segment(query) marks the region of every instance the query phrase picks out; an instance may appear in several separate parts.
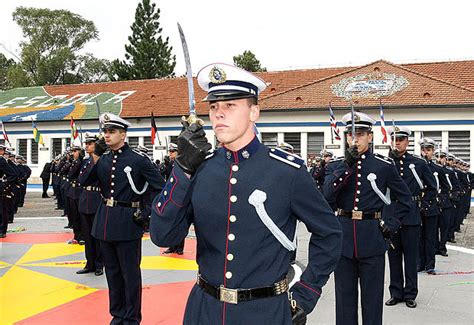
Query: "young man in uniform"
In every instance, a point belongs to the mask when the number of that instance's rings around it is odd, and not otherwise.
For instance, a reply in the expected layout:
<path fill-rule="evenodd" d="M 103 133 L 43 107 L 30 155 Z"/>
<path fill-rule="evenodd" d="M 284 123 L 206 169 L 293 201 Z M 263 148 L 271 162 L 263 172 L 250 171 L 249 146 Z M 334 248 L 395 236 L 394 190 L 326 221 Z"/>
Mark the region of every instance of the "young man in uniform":
<path fill-rule="evenodd" d="M 410 207 L 408 203 L 411 198 L 407 187 L 396 171 L 393 160 L 381 155 L 372 153 L 370 147 L 373 137 L 372 130 L 375 120 L 363 113 L 355 112 L 353 117 L 351 112 L 342 117 L 342 121 L 346 126 L 347 147 L 344 158 L 336 159 L 328 164 L 323 190 L 326 198 L 336 211 L 343 230 L 343 244 L 342 255 L 335 271 L 336 323 L 341 325 L 358 324 L 358 289 L 360 283 L 363 324 L 382 324 L 386 244 L 384 238 L 388 238 L 399 228 L 399 220 L 408 214 Z M 395 200 L 401 203 L 398 209 L 387 209 L 389 216 L 384 216 L 390 223 L 381 221 L 382 211 Z"/>
<path fill-rule="evenodd" d="M 15 185 L 17 180 L 18 174 L 9 164 L 7 160 L 4 156 L 6 148 L 4 145 L 0 145 L 0 179 L 1 177 L 0 186 L 0 238 L 4 238 L 6 237 L 9 220 L 8 207 L 13 198 L 12 199 L 10 187 Z"/>
<path fill-rule="evenodd" d="M 128 128 L 131 124 L 125 120 L 111 113 L 102 114 L 100 118 L 105 137 L 96 142 L 93 158 L 94 165 L 88 176 L 83 179 L 83 186 L 93 186 L 98 180 L 102 201 L 96 213 L 92 229 L 92 236 L 99 240 L 109 289 L 110 312 L 113 317 L 111 324 L 139 324 L 141 320 L 141 300 L 142 294 L 140 261 L 141 263 L 141 239 L 144 232 L 141 226 L 140 209 L 141 195 L 149 186 L 160 192 L 164 182 L 150 160 L 138 151 L 132 150 L 125 141 Z M 109 150 L 105 152 L 108 146 Z"/>
<path fill-rule="evenodd" d="M 304 324 L 308 313 L 313 310 L 321 294 L 321 290 L 335 266 L 340 255 L 341 241 L 340 227 L 332 211 L 316 187 L 301 158 L 276 148 L 271 149 L 260 143 L 254 132 L 254 125 L 259 116 L 258 95 L 266 86 L 263 80 L 244 70 L 226 64 L 210 64 L 198 73 L 198 83 L 208 94 L 205 101 L 209 102 L 209 116 L 214 131 L 222 147 L 213 153 L 208 153 L 210 146 L 200 123 L 186 124 L 178 139 L 178 151 L 175 167 L 162 193 L 154 200 L 150 228 L 152 241 L 159 246 L 173 246 L 186 237 L 190 224 L 194 224 L 197 240 L 198 279 L 190 294 L 184 317 L 184 324 Z M 308 266 L 298 282 L 288 291 L 287 273 L 292 251 L 296 248 L 294 239 L 297 220 L 301 220 L 312 234 L 309 244 Z"/>
<path fill-rule="evenodd" d="M 395 139 L 393 147 L 388 154 L 394 161 L 399 174 L 410 190 L 410 213 L 403 218 L 401 230 L 392 238 L 394 249 L 389 250 L 390 282 L 389 288 L 391 297 L 385 304 L 390 307 L 404 301 L 407 307 L 415 309 L 417 305 L 415 300 L 418 293 L 417 272 L 417 261 L 419 254 L 420 227 L 422 218 L 434 218 L 438 213 L 437 209 L 433 210 L 429 207 L 436 205 L 436 181 L 425 160 L 407 152 L 411 130 L 404 126 L 388 127 L 388 133 Z M 395 202 L 394 207 L 397 211 L 401 202 Z"/>

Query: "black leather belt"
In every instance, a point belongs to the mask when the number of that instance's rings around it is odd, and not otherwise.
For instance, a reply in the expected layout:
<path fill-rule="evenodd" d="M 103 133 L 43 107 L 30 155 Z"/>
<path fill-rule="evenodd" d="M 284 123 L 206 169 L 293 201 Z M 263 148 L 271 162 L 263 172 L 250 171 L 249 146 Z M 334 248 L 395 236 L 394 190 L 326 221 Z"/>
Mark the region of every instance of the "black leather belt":
<path fill-rule="evenodd" d="M 141 202 L 128 202 L 120 201 L 112 199 L 106 199 L 104 198 L 102 199 L 104 204 L 109 207 L 114 207 L 118 206 L 125 207 L 138 208 L 140 203 Z"/>
<path fill-rule="evenodd" d="M 285 278 L 276 283 L 272 286 L 258 288 L 246 289 L 230 289 L 223 286 L 215 287 L 208 283 L 208 282 L 198 274 L 197 283 L 206 293 L 219 300 L 223 302 L 231 303 L 236 304 L 240 302 L 245 301 L 270 297 L 282 294 L 287 292 L 289 287 L 287 279 Z"/>
<path fill-rule="evenodd" d="M 381 219 L 381 212 L 370 213 L 366 213 L 362 211 L 355 211 L 357 210 L 348 211 L 340 209 L 337 210 L 337 215 L 339 216 L 346 217 L 350 218 L 354 220 L 364 220 Z"/>

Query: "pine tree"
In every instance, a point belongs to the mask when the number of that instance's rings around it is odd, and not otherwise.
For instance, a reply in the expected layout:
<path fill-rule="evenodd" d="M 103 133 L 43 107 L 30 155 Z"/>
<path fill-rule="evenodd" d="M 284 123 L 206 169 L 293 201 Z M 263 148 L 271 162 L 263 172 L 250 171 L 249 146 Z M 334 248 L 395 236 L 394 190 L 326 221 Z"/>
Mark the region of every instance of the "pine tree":
<path fill-rule="evenodd" d="M 248 71 L 253 72 L 265 72 L 267 71 L 265 67 L 262 67 L 260 62 L 256 57 L 251 51 L 244 51 L 243 54 L 234 56 L 233 59 L 234 63 L 236 66 Z"/>
<path fill-rule="evenodd" d="M 135 14 L 135 20 L 131 27 L 132 31 L 132 35 L 128 37 L 129 43 L 125 47 L 126 52 L 124 61 L 114 60 L 112 64 L 113 78 L 120 80 L 131 80 L 160 78 L 174 76 L 174 70 L 176 63 L 176 56 L 172 54 L 172 46 L 170 46 L 168 36 L 164 41 L 161 35 L 162 29 L 159 22 L 160 14 L 160 9 L 156 7 L 155 3 L 150 4 L 150 0 L 143 0 L 138 5 Z"/>

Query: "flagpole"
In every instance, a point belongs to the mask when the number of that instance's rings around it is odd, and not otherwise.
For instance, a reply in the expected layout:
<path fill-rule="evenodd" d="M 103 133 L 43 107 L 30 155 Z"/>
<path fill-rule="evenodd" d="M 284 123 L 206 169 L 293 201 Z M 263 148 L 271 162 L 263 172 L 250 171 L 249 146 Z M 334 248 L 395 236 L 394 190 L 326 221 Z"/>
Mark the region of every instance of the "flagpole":
<path fill-rule="evenodd" d="M 331 137 L 331 144 L 334 144 L 334 133 L 333 135 L 334 131 L 333 128 L 331 124 L 331 121 L 330 121 L 330 125 Z M 332 110 L 331 106 L 331 102 L 329 102 L 329 107 L 330 109 L 331 111 Z M 331 114 L 332 116 L 331 112 L 330 110 L 330 113 L 330 118 L 331 120 Z M 334 123 L 336 123 L 335 120 Z"/>

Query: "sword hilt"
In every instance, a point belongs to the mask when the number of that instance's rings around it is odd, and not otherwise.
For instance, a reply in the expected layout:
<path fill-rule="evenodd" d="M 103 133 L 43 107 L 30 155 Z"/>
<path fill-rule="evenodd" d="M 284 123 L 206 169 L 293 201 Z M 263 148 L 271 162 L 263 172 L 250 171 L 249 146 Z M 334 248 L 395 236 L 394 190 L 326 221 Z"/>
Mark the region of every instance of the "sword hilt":
<path fill-rule="evenodd" d="M 190 114 L 187 118 L 184 116 L 182 116 L 182 120 L 185 121 L 190 125 L 194 123 L 198 124 L 198 125 L 202 126 L 204 125 L 204 121 L 201 119 L 197 118 L 196 114 Z"/>

